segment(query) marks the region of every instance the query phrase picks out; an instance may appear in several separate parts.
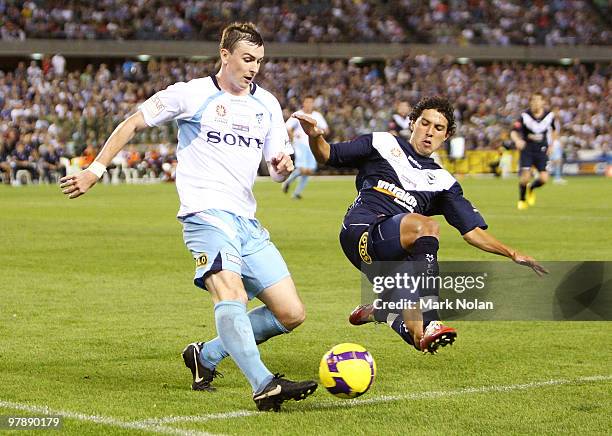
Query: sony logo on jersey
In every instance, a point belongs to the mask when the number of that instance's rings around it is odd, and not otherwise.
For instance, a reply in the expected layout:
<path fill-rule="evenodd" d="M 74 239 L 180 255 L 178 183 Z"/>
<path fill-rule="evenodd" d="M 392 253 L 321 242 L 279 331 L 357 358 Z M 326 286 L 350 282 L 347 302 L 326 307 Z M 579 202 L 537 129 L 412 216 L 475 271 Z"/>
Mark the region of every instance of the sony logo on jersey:
<path fill-rule="evenodd" d="M 255 147 L 261 150 L 263 143 L 263 141 L 257 138 L 247 137 L 231 133 L 227 133 L 223 134 L 217 131 L 208 131 L 207 136 L 207 142 L 213 144 L 217 144 L 221 142 L 230 145 L 234 145 L 250 147 Z"/>
<path fill-rule="evenodd" d="M 410 210 L 412 212 L 417 205 L 418 204 L 416 198 L 406 191 L 398 187 L 394 184 L 381 180 L 379 180 L 376 187 L 374 189 L 378 191 L 391 196 L 394 197 L 394 201 Z"/>

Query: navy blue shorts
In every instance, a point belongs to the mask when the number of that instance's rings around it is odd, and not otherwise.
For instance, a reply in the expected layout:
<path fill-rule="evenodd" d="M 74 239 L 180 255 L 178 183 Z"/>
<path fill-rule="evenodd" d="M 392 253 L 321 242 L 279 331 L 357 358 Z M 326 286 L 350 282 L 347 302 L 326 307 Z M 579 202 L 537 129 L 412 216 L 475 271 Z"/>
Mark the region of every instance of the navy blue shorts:
<path fill-rule="evenodd" d="M 548 156 L 546 152 L 542 151 L 522 150 L 520 154 L 520 169 L 529 169 L 534 165 L 538 171 L 546 171 L 546 167 L 548 160 Z"/>
<path fill-rule="evenodd" d="M 349 261 L 358 269 L 362 269 L 363 264 L 369 265 L 376 261 L 397 261 L 409 259 L 410 253 L 401 246 L 400 239 L 400 227 L 401 219 L 407 214 L 400 214 L 392 216 L 384 215 L 378 215 L 364 208 L 356 208 L 350 210 L 345 217 L 342 226 L 339 237 L 342 248 Z"/>
<path fill-rule="evenodd" d="M 344 253 L 353 265 L 359 269 L 373 284 L 378 277 L 392 277 L 397 273 L 401 274 L 406 273 L 412 275 L 418 273 L 412 262 L 398 262 L 412 259 L 410 253 L 402 248 L 400 241 L 400 223 L 405 213 L 392 216 L 375 214 L 362 208 L 358 210 L 351 210 L 345 217 L 340 234 L 340 240 Z M 388 288 L 375 297 L 387 302 L 394 302 L 417 301 L 419 294 L 407 288 Z M 399 313 L 400 309 L 394 310 L 386 309 L 380 312 L 384 318 L 386 313 Z"/>

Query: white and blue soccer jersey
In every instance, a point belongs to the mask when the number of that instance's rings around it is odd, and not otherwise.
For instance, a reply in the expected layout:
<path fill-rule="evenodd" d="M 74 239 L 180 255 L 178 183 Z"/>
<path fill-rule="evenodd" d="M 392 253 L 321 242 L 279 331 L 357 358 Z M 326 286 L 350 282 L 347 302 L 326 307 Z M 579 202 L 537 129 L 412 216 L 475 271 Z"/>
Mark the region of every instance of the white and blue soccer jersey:
<path fill-rule="evenodd" d="M 330 155 L 327 165 L 334 167 L 344 167 L 357 168 L 359 172 L 356 178 L 356 187 L 359 194 L 345 217 L 345 225 L 354 225 L 353 221 L 363 223 L 372 218 L 390 216 L 406 213 L 418 213 L 426 216 L 443 215 L 462 235 L 477 227 L 486 229 L 487 225 L 481 215 L 463 195 L 462 187 L 449 172 L 443 169 L 430 158 L 419 155 L 408 142 L 387 132 L 376 132 L 360 136 L 349 142 L 331 144 Z"/>
<path fill-rule="evenodd" d="M 170 120 L 176 120 L 178 124 L 178 133 L 176 185 L 180 200 L 179 217 L 211 209 L 224 210 L 239 216 L 254 218 L 256 205 L 252 190 L 262 156 L 269 162 L 278 152 L 292 153 L 279 102 L 272 94 L 253 84 L 248 95 L 236 96 L 221 90 L 214 75 L 208 77 L 177 83 L 155 94 L 139 107 L 148 126 L 158 126 Z"/>
<path fill-rule="evenodd" d="M 303 144 L 308 146 L 309 142 L 309 138 L 304 131 L 299 122 L 297 118 L 291 117 L 286 121 L 286 126 L 288 130 L 292 131 L 293 137 L 293 144 Z M 328 129 L 328 125 L 322 114 L 316 111 L 308 114 L 300 110 L 295 113 L 300 114 L 306 115 L 312 118 L 317 122 L 317 126 L 324 130 Z"/>
<path fill-rule="evenodd" d="M 295 168 L 307 168 L 315 171 L 318 165 L 309 145 L 309 139 L 296 118 L 290 117 L 286 123 L 287 129 L 292 132 L 293 138 L 293 145 L 295 152 Z M 316 111 L 309 114 L 307 114 L 300 110 L 295 113 L 300 114 L 304 114 L 316 120 L 317 126 L 323 129 L 328 129 L 328 125 L 323 116 L 323 115 Z"/>

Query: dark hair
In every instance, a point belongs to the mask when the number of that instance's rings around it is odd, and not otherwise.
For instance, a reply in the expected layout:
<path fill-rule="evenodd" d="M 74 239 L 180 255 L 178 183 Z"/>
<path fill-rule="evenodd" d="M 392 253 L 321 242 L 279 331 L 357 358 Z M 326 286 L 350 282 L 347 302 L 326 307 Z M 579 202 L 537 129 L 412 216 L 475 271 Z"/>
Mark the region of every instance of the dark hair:
<path fill-rule="evenodd" d="M 224 28 L 220 43 L 220 49 L 226 49 L 232 53 L 237 43 L 241 41 L 245 41 L 258 47 L 264 44 L 263 38 L 256 28 L 254 24 L 250 22 L 234 22 Z"/>
<path fill-rule="evenodd" d="M 448 99 L 440 96 L 435 96 L 431 97 L 426 97 L 421 99 L 414 107 L 409 117 L 413 125 L 425 109 L 434 109 L 441 113 L 448 121 L 447 132 L 449 137 L 455 133 L 456 127 L 454 115 L 454 108 Z"/>

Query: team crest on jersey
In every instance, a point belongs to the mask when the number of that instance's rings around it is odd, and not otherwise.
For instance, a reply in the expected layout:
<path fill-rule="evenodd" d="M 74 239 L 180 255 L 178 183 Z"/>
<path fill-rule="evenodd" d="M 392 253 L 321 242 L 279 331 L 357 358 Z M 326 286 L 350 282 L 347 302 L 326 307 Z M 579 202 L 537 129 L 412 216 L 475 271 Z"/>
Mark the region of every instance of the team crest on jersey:
<path fill-rule="evenodd" d="M 431 172 L 426 172 L 426 175 L 427 181 L 430 185 L 434 184 L 436 179 L 435 175 Z"/>
<path fill-rule="evenodd" d="M 393 157 L 399 158 L 402 154 L 402 150 L 397 147 L 395 147 L 391 149 L 391 153 Z"/>
<path fill-rule="evenodd" d="M 260 125 L 262 123 L 263 119 L 263 113 L 257 113 L 256 116 L 257 121 Z"/>
<path fill-rule="evenodd" d="M 216 112 L 219 117 L 225 117 L 227 114 L 227 110 L 224 105 L 218 104 L 216 107 Z"/>
<path fill-rule="evenodd" d="M 360 238 L 358 245 L 359 254 L 364 263 L 368 264 L 372 264 L 372 259 L 368 253 L 367 248 L 367 246 L 368 232 L 364 232 Z"/>
<path fill-rule="evenodd" d="M 205 266 L 208 262 L 208 258 L 206 254 L 204 252 L 194 259 L 196 260 L 196 268 L 199 268 Z"/>

